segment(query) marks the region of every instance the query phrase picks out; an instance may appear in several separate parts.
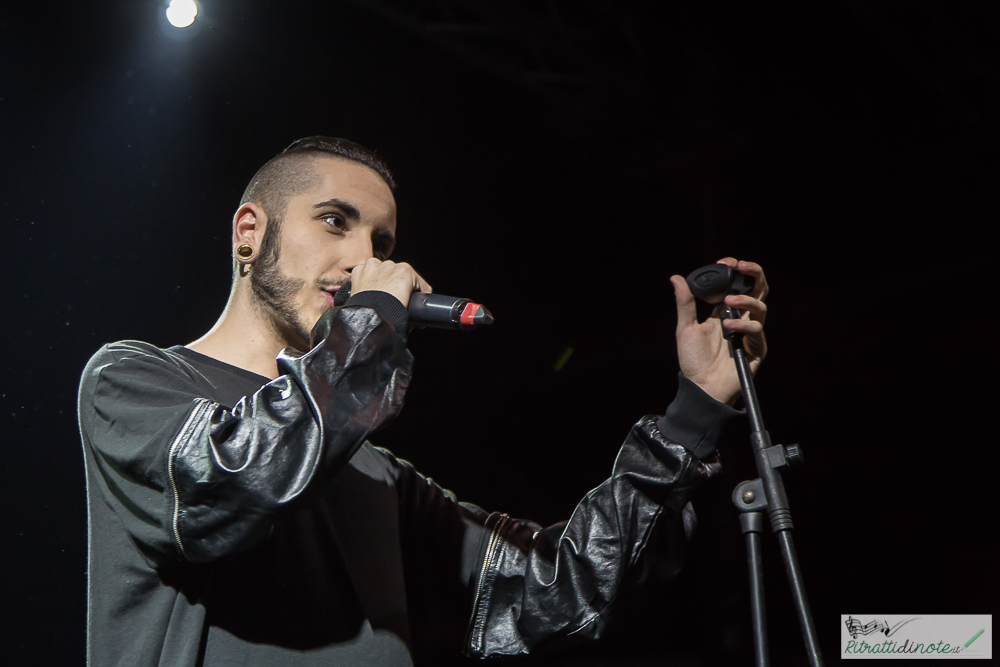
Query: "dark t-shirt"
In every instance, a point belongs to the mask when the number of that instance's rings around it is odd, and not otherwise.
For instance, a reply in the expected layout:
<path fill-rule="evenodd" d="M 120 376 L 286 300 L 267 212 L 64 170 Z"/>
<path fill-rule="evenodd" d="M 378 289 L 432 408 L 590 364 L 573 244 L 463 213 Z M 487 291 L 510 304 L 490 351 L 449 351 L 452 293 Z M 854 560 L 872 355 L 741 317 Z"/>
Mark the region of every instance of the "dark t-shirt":
<path fill-rule="evenodd" d="M 204 664 L 243 667 L 250 665 L 410 665 L 406 591 L 400 576 L 402 556 L 399 550 L 398 525 L 387 523 L 398 503 L 389 481 L 393 479 L 391 455 L 367 444 L 336 479 L 318 506 L 310 506 L 275 522 L 274 533 L 262 546 L 211 565 L 213 580 L 206 602 Z M 270 380 L 181 347 L 171 348 L 218 387 L 218 394 L 207 397 L 229 407 Z M 480 558 L 475 553 L 467 567 L 472 569 Z M 344 522 L 344 508 L 353 516 Z M 344 547 L 352 562 L 345 562 Z"/>
<path fill-rule="evenodd" d="M 483 511 L 463 504 L 387 452 L 365 443 L 314 502 L 276 517 L 271 533 L 259 546 L 204 564 L 159 563 L 145 556 L 133 537 L 139 529 L 122 529 L 120 516 L 104 498 L 102 491 L 121 498 L 139 520 L 156 521 L 131 501 L 137 491 L 112 488 L 130 475 L 95 474 L 115 462 L 95 459 L 90 447 L 85 447 L 90 499 L 90 663 L 94 665 L 328 665 L 411 665 L 412 635 L 408 613 L 423 609 L 417 621 L 429 614 L 439 621 L 434 640 L 449 643 L 457 656 L 471 603 L 467 592 L 489 535 L 482 527 Z M 188 404 L 195 396 L 232 407 L 271 380 L 178 346 L 164 350 L 140 343 L 107 345 L 92 360 L 84 377 L 94 376 L 93 407 L 81 402 L 81 425 L 85 433 L 95 434 L 100 416 L 115 415 L 109 429 L 129 429 L 121 434 L 138 446 L 144 434 L 135 431 L 158 429 L 157 407 Z M 438 505 L 438 520 L 423 524 L 425 540 L 409 531 L 399 511 L 400 489 L 420 486 L 424 501 Z M 152 381 L 134 367 L 141 357 L 143 363 L 172 368 Z M 436 595 L 429 598 L 419 582 L 435 581 Z M 411 572 L 414 582 L 408 598 L 403 571 Z M 430 555 L 449 552 L 452 562 Z"/>

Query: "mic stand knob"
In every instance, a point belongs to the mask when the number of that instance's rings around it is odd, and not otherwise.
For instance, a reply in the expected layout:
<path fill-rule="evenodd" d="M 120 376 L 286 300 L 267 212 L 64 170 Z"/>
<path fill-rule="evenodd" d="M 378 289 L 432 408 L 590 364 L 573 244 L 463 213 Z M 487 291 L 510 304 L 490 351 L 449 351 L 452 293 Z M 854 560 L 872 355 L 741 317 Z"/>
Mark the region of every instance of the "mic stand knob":
<path fill-rule="evenodd" d="M 797 444 L 793 444 L 785 446 L 786 458 L 790 467 L 795 467 L 804 463 L 804 456 L 800 446 Z"/>

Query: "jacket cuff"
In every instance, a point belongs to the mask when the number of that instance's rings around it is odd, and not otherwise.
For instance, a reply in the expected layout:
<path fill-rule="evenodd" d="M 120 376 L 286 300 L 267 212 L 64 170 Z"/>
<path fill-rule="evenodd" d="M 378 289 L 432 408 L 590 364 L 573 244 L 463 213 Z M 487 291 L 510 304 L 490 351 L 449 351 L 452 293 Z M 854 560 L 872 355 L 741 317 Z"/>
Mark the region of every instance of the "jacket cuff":
<path fill-rule="evenodd" d="M 395 331 L 405 342 L 408 334 L 408 313 L 407 309 L 398 298 L 388 292 L 377 290 L 365 290 L 351 296 L 346 302 L 345 306 L 361 306 L 373 309 L 380 317 L 391 325 Z"/>
<path fill-rule="evenodd" d="M 667 409 L 666 414 L 656 422 L 657 428 L 667 439 L 680 444 L 698 459 L 704 460 L 712 454 L 731 426 L 745 414 L 745 410 L 737 410 L 725 404 L 715 400 L 694 383 L 679 372 L 678 392 L 674 400 Z"/>

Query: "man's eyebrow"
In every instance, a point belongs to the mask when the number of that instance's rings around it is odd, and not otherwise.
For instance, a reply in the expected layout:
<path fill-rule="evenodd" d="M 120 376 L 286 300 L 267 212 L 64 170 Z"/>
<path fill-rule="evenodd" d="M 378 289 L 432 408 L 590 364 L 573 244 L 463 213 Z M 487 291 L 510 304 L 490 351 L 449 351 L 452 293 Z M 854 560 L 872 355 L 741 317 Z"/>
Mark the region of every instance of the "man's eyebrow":
<path fill-rule="evenodd" d="M 334 207 L 339 208 L 349 220 L 356 221 L 360 221 L 360 212 L 357 207 L 343 200 L 337 198 L 333 198 L 314 205 L 314 209 L 318 209 Z"/>

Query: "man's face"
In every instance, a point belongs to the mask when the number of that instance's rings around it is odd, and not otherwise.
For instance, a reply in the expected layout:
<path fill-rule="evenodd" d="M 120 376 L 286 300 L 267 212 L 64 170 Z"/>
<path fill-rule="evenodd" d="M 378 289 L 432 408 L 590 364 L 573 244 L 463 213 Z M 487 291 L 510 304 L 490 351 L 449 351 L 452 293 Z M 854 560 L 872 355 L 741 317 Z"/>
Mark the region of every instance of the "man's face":
<path fill-rule="evenodd" d="M 278 332 L 297 349 L 308 350 L 309 333 L 321 315 L 331 306 L 336 289 L 350 279 L 351 270 L 364 260 L 374 257 L 385 260 L 395 244 L 396 211 L 394 198 L 388 186 L 376 172 L 365 166 L 351 161 L 321 157 L 313 161 L 314 168 L 319 177 L 318 184 L 306 192 L 290 198 L 276 240 L 267 230 L 250 281 L 256 304 Z"/>

